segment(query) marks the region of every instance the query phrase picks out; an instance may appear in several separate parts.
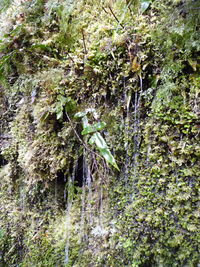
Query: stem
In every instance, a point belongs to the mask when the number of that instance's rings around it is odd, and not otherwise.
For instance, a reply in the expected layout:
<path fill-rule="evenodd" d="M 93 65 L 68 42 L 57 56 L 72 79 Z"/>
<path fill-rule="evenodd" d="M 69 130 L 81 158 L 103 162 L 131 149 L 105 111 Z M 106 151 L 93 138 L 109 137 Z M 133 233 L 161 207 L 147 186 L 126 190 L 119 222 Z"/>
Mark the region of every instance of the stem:
<path fill-rule="evenodd" d="M 111 13 L 119 24 L 123 29 L 124 27 L 120 22 L 118 19 L 110 6 L 108 6 L 109 9 Z"/>
<path fill-rule="evenodd" d="M 82 30 L 82 34 L 83 42 L 84 50 L 85 56 L 88 52 L 87 51 L 85 39 L 84 31 L 82 28 L 81 32 Z"/>

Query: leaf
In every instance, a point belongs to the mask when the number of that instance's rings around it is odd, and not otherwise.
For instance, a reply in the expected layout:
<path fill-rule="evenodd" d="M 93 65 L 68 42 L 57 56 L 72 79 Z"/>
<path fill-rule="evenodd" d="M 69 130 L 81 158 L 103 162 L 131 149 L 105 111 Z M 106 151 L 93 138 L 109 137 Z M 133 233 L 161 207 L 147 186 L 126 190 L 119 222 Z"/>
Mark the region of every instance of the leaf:
<path fill-rule="evenodd" d="M 97 132 L 93 134 L 89 141 L 89 144 L 91 144 L 95 143 L 97 147 L 100 152 L 101 155 L 105 158 L 106 162 L 114 167 L 119 171 L 119 168 L 116 162 L 107 145 L 107 144 L 101 134 Z"/>
<path fill-rule="evenodd" d="M 68 97 L 64 97 L 64 96 L 60 94 L 60 95 L 57 96 L 57 103 L 56 101 L 54 111 L 56 114 L 57 120 L 61 119 L 62 117 L 63 119 L 63 111 L 65 110 L 67 112 L 71 111 L 75 109 L 76 103 L 72 98 Z"/>
<path fill-rule="evenodd" d="M 63 105 L 59 102 L 58 101 L 55 105 L 54 111 L 56 114 L 56 116 L 57 120 L 61 119 L 63 116 Z"/>
<path fill-rule="evenodd" d="M 132 65 L 132 70 L 135 72 L 139 71 L 141 68 L 140 64 L 137 62 L 137 58 L 136 56 L 133 60 Z"/>
<path fill-rule="evenodd" d="M 146 1 L 142 0 L 141 3 L 141 7 L 140 8 L 142 13 L 143 13 L 147 10 L 151 3 L 151 1 Z"/>
<path fill-rule="evenodd" d="M 32 46 L 28 49 L 30 50 L 33 50 L 38 48 L 44 50 L 48 49 L 50 47 L 48 45 L 44 44 L 35 44 L 31 45 Z"/>
<path fill-rule="evenodd" d="M 89 125 L 87 116 L 85 116 L 82 118 L 83 128 L 85 128 Z"/>
<path fill-rule="evenodd" d="M 88 143 L 91 145 L 95 143 L 95 137 L 96 139 L 95 134 L 93 134 L 89 140 Z"/>
<path fill-rule="evenodd" d="M 99 122 L 92 125 L 89 125 L 89 124 L 85 127 L 81 133 L 83 135 L 90 134 L 88 133 L 93 133 L 99 131 L 100 131 L 105 128 L 106 124 L 105 122 Z"/>
<path fill-rule="evenodd" d="M 104 149 L 108 148 L 108 147 L 104 139 L 100 133 L 94 133 L 90 139 L 90 140 L 92 139 L 91 143 L 89 140 L 90 145 L 91 144 L 93 144 L 95 142 L 97 146 L 98 149 Z"/>
<path fill-rule="evenodd" d="M 69 100 L 65 97 L 61 95 L 58 95 L 57 99 L 60 103 L 63 107 L 67 102 Z"/>
<path fill-rule="evenodd" d="M 57 110 L 56 115 L 57 120 L 61 119 L 63 116 L 63 110 L 61 109 L 59 110 Z"/>
<path fill-rule="evenodd" d="M 118 165 L 117 165 L 115 160 L 113 156 L 108 148 L 104 149 L 99 149 L 100 152 L 103 157 L 105 158 L 106 162 L 110 164 L 114 167 L 119 171 L 119 169 Z"/>
<path fill-rule="evenodd" d="M 98 117 L 98 116 L 95 109 L 93 108 L 89 108 L 84 111 L 79 112 L 74 115 L 75 118 L 81 118 L 85 116 L 89 113 L 92 113 L 95 119 L 99 118 Z"/>
<path fill-rule="evenodd" d="M 195 72 L 197 69 L 197 61 L 194 61 L 190 59 L 189 58 L 188 62 Z"/>
<path fill-rule="evenodd" d="M 74 100 L 70 97 L 69 98 L 68 96 L 67 101 L 65 108 L 66 113 L 67 112 L 74 111 L 76 108 L 76 101 Z"/>
<path fill-rule="evenodd" d="M 40 121 L 43 122 L 47 119 L 50 114 L 51 113 L 47 110 L 43 112 L 40 118 Z"/>
<path fill-rule="evenodd" d="M 87 112 L 85 111 L 81 111 L 83 112 L 79 112 L 74 115 L 74 118 L 81 118 L 87 115 Z"/>

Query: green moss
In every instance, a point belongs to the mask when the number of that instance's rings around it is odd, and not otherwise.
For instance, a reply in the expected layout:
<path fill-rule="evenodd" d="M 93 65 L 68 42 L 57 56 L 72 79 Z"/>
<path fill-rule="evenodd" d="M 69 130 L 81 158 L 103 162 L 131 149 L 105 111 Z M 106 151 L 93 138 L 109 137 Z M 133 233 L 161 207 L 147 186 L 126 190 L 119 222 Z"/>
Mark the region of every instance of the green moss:
<path fill-rule="evenodd" d="M 200 48 L 199 35 L 199 14 L 195 13 L 197 1 L 152 1 L 145 11 L 140 1 L 92 1 L 88 0 L 71 3 L 59 1 L 26 1 L 17 8 L 17 3 L 13 3 L 1 16 L 1 51 L 0 68 L 2 85 L 0 113 L 2 134 L 9 134 L 9 139 L 0 139 L 1 160 L 0 179 L 2 208 L 0 212 L 0 235 L 1 263 L 5 266 L 97 266 L 195 266 L 199 264 L 198 251 L 199 247 L 198 224 L 199 219 L 198 202 L 199 178 L 199 114 L 199 52 Z M 109 167 L 96 150 L 87 141 L 87 135 L 82 137 L 82 124 L 73 116 L 78 112 L 88 109 L 93 107 L 98 114 L 98 119 L 88 114 L 89 121 L 95 125 L 102 121 L 106 123 L 106 128 L 100 130 L 121 172 Z M 69 245 L 69 259 L 66 264 L 66 244 Z M 92 176 L 88 182 L 88 171 Z"/>

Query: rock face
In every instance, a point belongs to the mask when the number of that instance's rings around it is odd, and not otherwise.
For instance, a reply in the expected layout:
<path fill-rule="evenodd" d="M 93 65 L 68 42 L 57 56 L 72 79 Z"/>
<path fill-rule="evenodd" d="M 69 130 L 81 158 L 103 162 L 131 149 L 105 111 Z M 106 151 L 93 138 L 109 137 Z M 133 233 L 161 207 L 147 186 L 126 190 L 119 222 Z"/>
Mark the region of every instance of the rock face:
<path fill-rule="evenodd" d="M 0 14 L 0 78 L 1 83 L 0 104 L 0 266 L 78 266 L 109 266 L 199 266 L 199 241 L 198 232 L 200 212 L 199 203 L 200 147 L 199 143 L 200 131 L 200 47 L 199 32 L 200 18 L 198 1 L 171 1 L 165 0 L 135 1 L 89 1 L 36 0 L 38 1 L 14 1 L 4 6 Z"/>

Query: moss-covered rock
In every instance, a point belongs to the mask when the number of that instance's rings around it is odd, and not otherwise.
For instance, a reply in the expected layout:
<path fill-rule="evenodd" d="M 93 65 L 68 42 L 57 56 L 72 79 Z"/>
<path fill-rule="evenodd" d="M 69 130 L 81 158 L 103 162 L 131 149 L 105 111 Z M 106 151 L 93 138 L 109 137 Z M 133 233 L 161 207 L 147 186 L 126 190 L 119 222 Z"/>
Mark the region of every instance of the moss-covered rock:
<path fill-rule="evenodd" d="M 200 21 L 198 1 L 163 0 L 141 1 L 89 1 L 36 0 L 38 1 L 14 1 L 7 4 L 0 14 L 0 73 L 1 81 L 0 104 L 0 183 L 1 187 L 0 234 L 0 265 L 5 266 L 86 266 L 199 266 L 199 199 L 200 149 L 199 145 L 200 127 L 200 54 L 199 27 Z"/>

